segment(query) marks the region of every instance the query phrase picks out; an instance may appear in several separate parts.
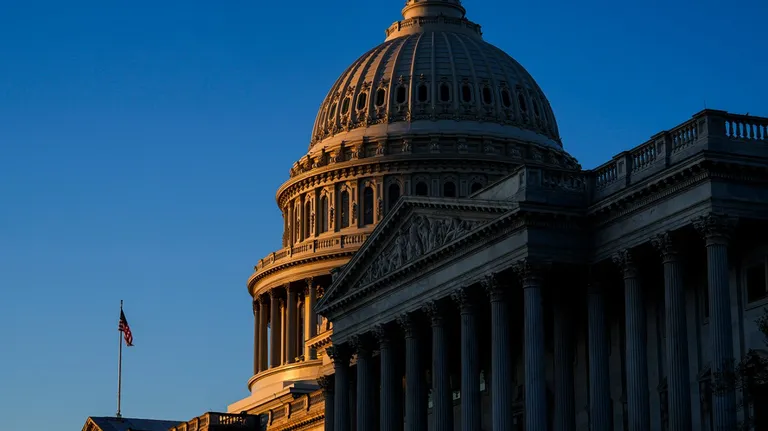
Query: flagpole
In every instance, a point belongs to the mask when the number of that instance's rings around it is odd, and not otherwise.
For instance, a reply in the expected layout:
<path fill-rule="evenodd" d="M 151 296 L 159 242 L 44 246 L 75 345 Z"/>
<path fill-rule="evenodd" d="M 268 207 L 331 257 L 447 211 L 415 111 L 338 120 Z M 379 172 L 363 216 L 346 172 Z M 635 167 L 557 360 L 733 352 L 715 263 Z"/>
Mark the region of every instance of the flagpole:
<path fill-rule="evenodd" d="M 118 381 L 117 404 L 117 412 L 116 417 L 121 419 L 121 391 L 122 369 L 122 339 L 123 341 L 122 327 L 119 327 L 119 350 L 118 373 Z M 123 300 L 120 300 L 120 307 L 121 315 L 122 317 Z"/>

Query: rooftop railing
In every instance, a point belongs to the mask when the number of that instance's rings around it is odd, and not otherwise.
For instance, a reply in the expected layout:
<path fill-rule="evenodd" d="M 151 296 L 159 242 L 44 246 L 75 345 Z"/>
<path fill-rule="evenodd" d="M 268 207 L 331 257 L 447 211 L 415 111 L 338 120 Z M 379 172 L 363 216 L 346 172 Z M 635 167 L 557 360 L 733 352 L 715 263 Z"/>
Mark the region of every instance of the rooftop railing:
<path fill-rule="evenodd" d="M 208 412 L 203 415 L 186 422 L 179 424 L 168 431 L 199 431 L 230 430 L 234 431 L 249 430 L 258 430 L 260 423 L 260 417 L 254 415 Z"/>

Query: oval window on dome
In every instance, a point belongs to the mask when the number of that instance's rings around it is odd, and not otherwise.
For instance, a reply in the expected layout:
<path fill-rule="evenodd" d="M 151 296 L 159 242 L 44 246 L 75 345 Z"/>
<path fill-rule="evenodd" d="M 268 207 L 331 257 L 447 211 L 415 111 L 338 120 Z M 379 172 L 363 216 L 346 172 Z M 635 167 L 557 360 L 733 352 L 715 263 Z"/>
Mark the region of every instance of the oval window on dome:
<path fill-rule="evenodd" d="M 501 90 L 501 93 L 502 103 L 505 108 L 510 108 L 511 106 L 511 99 L 509 91 L 506 88 Z"/>
<path fill-rule="evenodd" d="M 331 118 L 335 117 L 336 115 L 336 102 L 333 102 L 333 105 L 331 105 Z"/>
<path fill-rule="evenodd" d="M 534 113 L 537 118 L 540 116 L 540 110 L 539 112 L 538 102 L 537 104 L 535 100 L 533 103 L 533 107 Z"/>
<path fill-rule="evenodd" d="M 472 90 L 470 85 L 466 83 L 462 85 L 462 98 L 463 102 L 468 103 L 472 102 Z"/>
<path fill-rule="evenodd" d="M 492 104 L 493 100 L 492 99 L 492 95 L 490 87 L 486 86 L 484 86 L 482 92 L 482 96 L 484 104 L 488 105 Z"/>
<path fill-rule="evenodd" d="M 347 97 L 343 100 L 341 108 L 341 114 L 344 115 L 348 113 L 349 111 L 350 103 L 350 99 L 351 98 Z"/>
<path fill-rule="evenodd" d="M 397 87 L 396 94 L 396 103 L 401 104 L 405 103 L 406 101 L 406 88 L 401 85 Z"/>
<path fill-rule="evenodd" d="M 419 102 L 423 103 L 428 101 L 428 89 L 426 84 L 420 84 L 418 88 L 417 94 L 418 100 Z"/>
<path fill-rule="evenodd" d="M 450 102 L 451 97 L 450 94 L 450 87 L 448 83 L 443 82 L 440 86 L 440 101 L 443 102 Z"/>
<path fill-rule="evenodd" d="M 523 113 L 526 113 L 527 111 L 527 106 L 526 101 L 522 93 L 518 94 L 518 101 L 520 109 Z"/>
<path fill-rule="evenodd" d="M 363 92 L 358 95 L 357 106 L 357 110 L 361 110 L 365 109 L 367 100 L 367 93 Z"/>
<path fill-rule="evenodd" d="M 383 88 L 379 88 L 376 93 L 375 104 L 378 108 L 384 105 L 386 101 L 386 90 Z"/>

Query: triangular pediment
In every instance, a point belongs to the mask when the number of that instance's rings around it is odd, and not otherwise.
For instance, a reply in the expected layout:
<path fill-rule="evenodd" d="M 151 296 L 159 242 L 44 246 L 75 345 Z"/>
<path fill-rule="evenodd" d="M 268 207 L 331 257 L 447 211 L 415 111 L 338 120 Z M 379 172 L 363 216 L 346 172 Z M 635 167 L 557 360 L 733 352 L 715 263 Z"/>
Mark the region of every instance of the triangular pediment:
<path fill-rule="evenodd" d="M 449 199 L 418 197 L 409 197 L 402 199 L 379 224 L 356 254 L 337 274 L 328 290 L 317 306 L 320 311 L 348 295 L 352 291 L 356 291 L 371 284 L 384 282 L 408 267 L 430 259 L 433 254 L 451 247 L 486 224 L 498 218 L 513 209 L 515 203 L 469 199 Z"/>

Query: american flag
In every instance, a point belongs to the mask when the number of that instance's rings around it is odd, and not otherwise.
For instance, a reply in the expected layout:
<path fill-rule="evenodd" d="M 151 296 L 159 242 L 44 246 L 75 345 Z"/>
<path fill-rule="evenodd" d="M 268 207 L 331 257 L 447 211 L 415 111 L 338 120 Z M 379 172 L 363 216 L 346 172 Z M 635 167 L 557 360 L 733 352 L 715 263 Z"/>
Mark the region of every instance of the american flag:
<path fill-rule="evenodd" d="M 129 326 L 125 316 L 121 309 L 121 313 L 119 323 L 119 331 L 123 333 L 125 341 L 127 346 L 133 346 L 132 341 L 133 343 L 133 337 Z"/>

